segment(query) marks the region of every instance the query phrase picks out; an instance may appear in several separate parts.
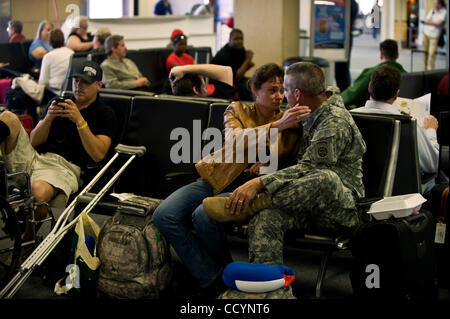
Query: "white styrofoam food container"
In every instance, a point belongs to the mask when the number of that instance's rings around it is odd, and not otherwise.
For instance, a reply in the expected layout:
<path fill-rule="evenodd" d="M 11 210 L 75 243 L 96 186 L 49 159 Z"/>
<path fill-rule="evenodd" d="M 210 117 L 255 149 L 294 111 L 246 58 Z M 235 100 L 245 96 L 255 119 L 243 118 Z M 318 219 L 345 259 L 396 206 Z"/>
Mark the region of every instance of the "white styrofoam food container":
<path fill-rule="evenodd" d="M 418 193 L 402 195 L 397 196 L 387 197 L 372 204 L 371 207 L 367 213 L 372 215 L 375 219 L 380 220 L 387 219 L 391 217 L 399 218 L 409 216 L 414 212 L 419 210 L 421 206 L 426 200 L 422 195 Z"/>

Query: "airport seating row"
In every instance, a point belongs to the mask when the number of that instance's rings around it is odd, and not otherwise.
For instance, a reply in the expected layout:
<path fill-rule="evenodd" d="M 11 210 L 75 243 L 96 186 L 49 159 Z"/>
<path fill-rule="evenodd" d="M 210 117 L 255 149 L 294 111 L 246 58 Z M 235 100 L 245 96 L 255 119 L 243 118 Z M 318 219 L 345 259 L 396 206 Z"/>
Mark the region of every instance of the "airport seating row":
<path fill-rule="evenodd" d="M 132 50 L 127 50 L 127 57 L 134 61 L 143 75 L 151 81 L 149 91 L 157 93 L 170 93 L 170 86 L 168 82 L 168 73 L 165 66 L 166 58 L 173 52 L 173 48 L 148 48 Z M 28 73 L 38 78 L 38 73 L 34 68 L 28 57 L 28 50 L 31 44 L 32 40 L 27 40 L 22 42 L 0 43 L 0 62 L 9 63 L 7 68 L 19 74 L 24 73 Z M 190 47 L 186 51 L 193 56 L 197 64 L 208 63 L 212 57 L 212 52 L 210 47 Z M 105 53 L 77 52 L 74 55 L 74 59 L 91 60 L 100 64 L 107 57 Z M 65 86 L 62 90 L 70 90 L 70 87 Z"/>
<path fill-rule="evenodd" d="M 204 145 L 211 141 L 201 137 L 206 128 L 217 128 L 220 132 L 223 128 L 223 112 L 231 101 L 202 98 L 193 98 L 155 95 L 144 96 L 136 90 L 135 96 L 110 93 L 115 90 L 101 89 L 100 97 L 108 104 L 115 108 L 120 119 L 122 129 L 120 143 L 138 146 L 143 145 L 148 148 L 148 154 L 136 163 L 136 174 L 131 173 L 130 183 L 125 183 L 128 192 L 134 192 L 140 195 L 164 198 L 177 187 L 164 180 L 167 173 L 177 173 L 194 172 L 194 165 L 202 156 L 201 152 Z M 354 113 L 353 118 L 388 118 L 400 121 L 401 142 L 398 147 L 398 160 L 403 165 L 397 165 L 393 181 L 392 194 L 397 195 L 416 192 L 420 192 L 420 179 L 418 159 L 417 138 L 415 128 L 416 123 L 413 118 L 403 115 L 366 115 Z M 370 139 L 371 134 L 377 136 L 383 132 L 375 127 L 369 130 L 364 122 L 359 125 L 365 140 Z M 174 159 L 179 159 L 181 163 L 174 163 Z M 373 187 L 369 182 L 365 188 Z M 134 92 L 120 90 L 117 92 Z M 181 148 L 180 141 L 185 144 Z"/>

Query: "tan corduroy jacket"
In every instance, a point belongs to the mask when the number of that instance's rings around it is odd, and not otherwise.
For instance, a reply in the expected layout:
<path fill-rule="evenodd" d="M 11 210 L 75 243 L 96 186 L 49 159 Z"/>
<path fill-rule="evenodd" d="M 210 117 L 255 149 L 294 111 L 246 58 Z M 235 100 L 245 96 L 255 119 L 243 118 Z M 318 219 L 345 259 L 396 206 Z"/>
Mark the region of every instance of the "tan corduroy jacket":
<path fill-rule="evenodd" d="M 196 164 L 196 168 L 201 177 L 209 183 L 213 188 L 214 195 L 218 194 L 238 177 L 249 165 L 246 155 L 243 163 L 230 163 L 214 160 L 214 154 L 225 154 L 222 149 L 204 158 Z M 234 102 L 224 111 L 224 127 L 234 129 L 247 129 L 245 128 L 265 129 L 270 130 L 271 123 L 281 118 L 284 112 L 281 111 L 269 119 L 264 118 L 254 103 Z M 296 163 L 298 151 L 299 151 L 302 131 L 301 129 L 289 129 L 278 133 L 278 169 L 287 167 Z M 247 143 L 245 143 L 244 148 L 247 155 Z M 269 140 L 269 134 L 267 133 L 267 140 Z"/>

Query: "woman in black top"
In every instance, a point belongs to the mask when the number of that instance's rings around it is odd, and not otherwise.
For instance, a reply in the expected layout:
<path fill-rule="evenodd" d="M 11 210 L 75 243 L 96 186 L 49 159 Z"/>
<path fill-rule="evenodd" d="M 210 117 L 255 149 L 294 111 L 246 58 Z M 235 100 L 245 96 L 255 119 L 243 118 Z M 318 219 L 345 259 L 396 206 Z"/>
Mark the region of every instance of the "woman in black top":
<path fill-rule="evenodd" d="M 87 32 L 88 26 L 88 19 L 85 17 L 80 17 L 79 22 L 79 28 L 72 28 L 71 32 L 68 37 L 66 46 L 76 52 L 80 52 L 87 51 L 91 50 L 93 46 L 93 41 L 92 43 L 93 37 Z"/>

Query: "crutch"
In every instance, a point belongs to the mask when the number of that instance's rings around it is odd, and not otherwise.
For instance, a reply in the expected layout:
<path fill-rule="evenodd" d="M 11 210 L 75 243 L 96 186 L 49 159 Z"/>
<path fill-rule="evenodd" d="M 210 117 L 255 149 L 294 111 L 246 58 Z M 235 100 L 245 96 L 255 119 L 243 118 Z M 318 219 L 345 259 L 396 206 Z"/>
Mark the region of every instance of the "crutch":
<path fill-rule="evenodd" d="M 137 147 L 120 144 L 115 147 L 116 153 L 91 181 L 76 197 L 62 213 L 57 222 L 50 232 L 26 260 L 22 264 L 18 272 L 2 290 L 0 293 L 0 298 L 12 298 L 29 277 L 35 269 L 41 265 L 65 235 L 78 221 L 79 215 L 67 224 L 68 219 L 75 207 L 79 198 L 88 192 L 102 176 L 105 172 L 114 162 L 120 154 L 126 154 L 131 156 L 126 162 L 104 187 L 94 197 L 86 206 L 83 211 L 88 214 L 91 210 L 101 199 L 134 159 L 145 154 L 146 148 L 142 146 Z"/>

